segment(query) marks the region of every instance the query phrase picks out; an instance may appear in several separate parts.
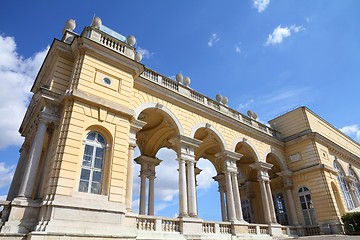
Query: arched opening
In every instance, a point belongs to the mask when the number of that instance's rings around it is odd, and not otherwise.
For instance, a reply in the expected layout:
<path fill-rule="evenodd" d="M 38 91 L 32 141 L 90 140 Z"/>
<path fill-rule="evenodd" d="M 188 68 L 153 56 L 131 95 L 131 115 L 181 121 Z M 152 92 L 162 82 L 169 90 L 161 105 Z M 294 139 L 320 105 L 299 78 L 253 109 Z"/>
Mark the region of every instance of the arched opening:
<path fill-rule="evenodd" d="M 138 119 L 146 123 L 136 135 L 136 141 L 138 148 L 135 152 L 134 157 L 136 163 L 134 167 L 133 202 L 133 210 L 138 212 L 142 215 L 158 215 L 170 217 L 177 217 L 177 212 L 178 200 L 176 197 L 178 194 L 178 172 L 177 156 L 173 145 L 170 140 L 180 135 L 181 126 L 178 125 L 178 121 L 174 117 L 168 110 L 164 111 L 164 107 L 153 107 L 142 110 L 138 115 Z"/>
<path fill-rule="evenodd" d="M 273 202 L 277 222 L 283 225 L 289 225 L 289 215 L 288 211 L 289 207 L 287 203 L 289 201 L 286 197 L 283 178 L 277 174 L 285 170 L 282 166 L 281 161 L 274 153 L 269 153 L 266 157 L 266 162 L 272 164 L 272 168 L 268 171 L 270 182 L 271 189 L 272 193 L 272 204 Z"/>
<path fill-rule="evenodd" d="M 257 170 L 249 166 L 259 161 L 259 160 L 255 151 L 251 145 L 244 141 L 236 144 L 234 151 L 237 153 L 242 154 L 240 161 L 237 161 L 237 167 L 239 172 L 238 176 L 239 184 L 240 195 L 242 207 L 243 217 L 246 222 L 253 223 L 264 222 L 263 213 L 263 208 L 259 188 L 259 184 L 257 180 Z"/>
<path fill-rule="evenodd" d="M 204 219 L 211 220 L 226 220 L 221 217 L 225 211 L 224 206 L 220 204 L 219 194 L 220 190 L 220 186 L 224 183 L 218 181 L 218 184 L 215 184 L 214 180 L 217 181 L 216 176 L 222 175 L 223 169 L 223 162 L 219 155 L 224 151 L 224 146 L 219 135 L 214 131 L 208 127 L 200 127 L 195 132 L 193 138 L 202 141 L 199 147 L 195 149 L 195 156 L 196 162 L 195 169 L 195 173 L 198 173 L 197 180 L 197 196 L 199 216 Z"/>

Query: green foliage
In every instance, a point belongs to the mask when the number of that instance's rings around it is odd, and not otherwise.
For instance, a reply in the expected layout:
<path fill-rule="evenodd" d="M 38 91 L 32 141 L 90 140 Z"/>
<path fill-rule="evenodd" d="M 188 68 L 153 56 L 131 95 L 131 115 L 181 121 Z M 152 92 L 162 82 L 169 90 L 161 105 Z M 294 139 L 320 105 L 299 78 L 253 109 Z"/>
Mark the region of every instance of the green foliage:
<path fill-rule="evenodd" d="M 342 220 L 348 233 L 352 234 L 352 233 L 356 232 L 360 232 L 360 212 L 350 212 L 352 213 L 347 213 L 341 217 Z"/>

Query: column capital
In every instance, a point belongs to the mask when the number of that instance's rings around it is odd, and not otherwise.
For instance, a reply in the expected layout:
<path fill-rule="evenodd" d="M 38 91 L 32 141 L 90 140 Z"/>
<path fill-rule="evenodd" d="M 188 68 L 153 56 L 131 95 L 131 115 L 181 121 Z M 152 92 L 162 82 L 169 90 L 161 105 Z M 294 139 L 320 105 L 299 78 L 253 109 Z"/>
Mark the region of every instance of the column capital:
<path fill-rule="evenodd" d="M 170 143 L 174 146 L 175 150 L 177 153 L 179 158 L 186 161 L 190 161 L 194 162 L 195 160 L 195 149 L 201 145 L 202 141 L 184 136 L 183 135 L 179 135 L 169 140 Z"/>
<path fill-rule="evenodd" d="M 45 106 L 43 106 L 42 110 L 41 110 L 39 118 L 39 122 L 43 122 L 47 124 L 52 123 L 58 124 L 60 120 L 59 112 L 60 107 L 56 104 L 50 103 L 45 103 Z"/>
<path fill-rule="evenodd" d="M 155 166 L 157 166 L 163 161 L 155 157 L 151 157 L 143 155 L 141 155 L 133 160 L 135 161 L 135 162 L 140 165 Z"/>
<path fill-rule="evenodd" d="M 286 170 L 278 173 L 276 173 L 277 175 L 282 177 L 285 189 L 286 188 L 288 188 L 292 187 L 292 181 L 291 177 L 293 173 L 290 170 Z"/>
<path fill-rule="evenodd" d="M 136 146 L 136 136 L 137 132 L 141 130 L 146 124 L 146 122 L 140 120 L 136 120 L 131 121 L 130 125 L 130 129 L 129 144 L 135 146 Z"/>
<path fill-rule="evenodd" d="M 258 172 L 258 180 L 261 181 L 269 181 L 268 169 L 269 171 L 273 166 L 274 165 L 264 162 L 256 162 L 258 163 L 251 164 L 250 167 L 257 170 Z"/>
<path fill-rule="evenodd" d="M 238 171 L 236 164 L 236 163 L 243 155 L 238 153 L 225 150 L 225 151 L 222 152 L 215 155 L 218 159 L 223 161 L 223 170 L 224 172 L 237 173 Z"/>

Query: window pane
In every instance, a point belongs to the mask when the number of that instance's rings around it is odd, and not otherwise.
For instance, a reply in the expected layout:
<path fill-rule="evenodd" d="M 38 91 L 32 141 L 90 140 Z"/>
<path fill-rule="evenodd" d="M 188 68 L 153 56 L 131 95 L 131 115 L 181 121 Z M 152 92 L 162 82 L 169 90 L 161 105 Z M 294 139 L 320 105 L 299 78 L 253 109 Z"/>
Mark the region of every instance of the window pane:
<path fill-rule="evenodd" d="M 102 176 L 101 172 L 97 171 L 95 171 L 94 170 L 93 175 L 92 181 L 95 182 L 100 182 L 101 180 L 101 174 Z"/>
<path fill-rule="evenodd" d="M 87 139 L 88 140 L 92 141 L 96 139 L 95 138 L 96 133 L 94 132 L 92 132 L 88 134 Z"/>
<path fill-rule="evenodd" d="M 98 158 L 95 159 L 94 168 L 101 169 L 102 169 L 103 160 Z"/>
<path fill-rule="evenodd" d="M 98 133 L 97 141 L 100 143 L 105 144 L 105 139 L 99 134 Z"/>
<path fill-rule="evenodd" d="M 101 186 L 101 184 L 96 182 L 93 182 L 91 188 L 91 193 L 98 194 L 100 194 Z"/>
<path fill-rule="evenodd" d="M 300 202 L 303 203 L 305 202 L 305 200 L 304 196 L 299 196 Z"/>
<path fill-rule="evenodd" d="M 80 180 L 79 188 L 79 192 L 88 192 L 88 181 L 86 181 Z"/>
<path fill-rule="evenodd" d="M 102 148 L 96 148 L 96 153 L 95 157 L 100 158 L 102 159 L 104 154 L 104 149 Z"/>
<path fill-rule="evenodd" d="M 85 145 L 84 155 L 92 156 L 93 152 L 93 146 L 89 145 Z"/>
<path fill-rule="evenodd" d="M 307 209 L 307 207 L 306 203 L 301 203 L 301 206 L 303 210 Z"/>
<path fill-rule="evenodd" d="M 90 175 L 90 170 L 86 169 L 82 169 L 81 171 L 81 175 L 80 179 L 83 180 L 87 180 L 88 182 Z"/>

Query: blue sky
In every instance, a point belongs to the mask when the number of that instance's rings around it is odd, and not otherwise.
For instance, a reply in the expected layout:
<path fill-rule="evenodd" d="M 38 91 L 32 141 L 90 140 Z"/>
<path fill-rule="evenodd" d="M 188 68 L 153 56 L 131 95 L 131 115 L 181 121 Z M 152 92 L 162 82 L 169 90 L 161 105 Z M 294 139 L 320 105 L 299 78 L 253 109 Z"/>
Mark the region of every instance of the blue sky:
<path fill-rule="evenodd" d="M 360 142 L 360 113 L 359 109 L 360 69 L 360 0 L 285 0 L 199 1 L 16 1 L 5 0 L 1 2 L 0 14 L 1 18 L 0 31 L 0 93 L 0 130 L 3 134 L 0 144 L 0 196 L 6 195 L 9 183 L 19 156 L 18 151 L 22 141 L 17 131 L 25 111 L 30 96 L 29 91 L 40 65 L 53 38 L 61 38 L 61 32 L 67 19 L 75 18 L 77 26 L 74 32 L 81 32 L 82 28 L 89 25 L 94 14 L 100 17 L 105 25 L 126 36 L 132 34 L 136 36 L 138 49 L 142 49 L 144 57 L 142 62 L 148 67 L 172 78 L 179 72 L 191 78 L 190 87 L 203 94 L 213 98 L 219 93 L 228 97 L 229 106 L 243 113 L 250 109 L 256 112 L 260 121 L 265 122 L 298 106 L 306 106 L 354 139 Z M 211 166 L 204 160 L 204 179 L 199 191 L 199 202 L 211 198 L 217 207 L 218 196 L 216 184 L 210 184 Z M 157 203 L 158 215 L 174 216 L 177 210 L 176 195 L 170 186 L 167 193 L 168 198 L 158 196 Z M 205 212 L 212 207 L 203 203 L 200 212 L 205 219 L 219 219 L 220 213 Z M 172 153 L 164 151 L 162 158 L 168 158 Z M 166 188 L 158 183 L 158 188 Z"/>

